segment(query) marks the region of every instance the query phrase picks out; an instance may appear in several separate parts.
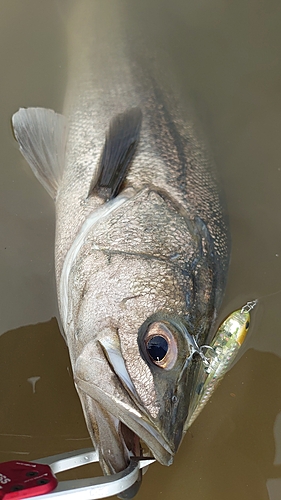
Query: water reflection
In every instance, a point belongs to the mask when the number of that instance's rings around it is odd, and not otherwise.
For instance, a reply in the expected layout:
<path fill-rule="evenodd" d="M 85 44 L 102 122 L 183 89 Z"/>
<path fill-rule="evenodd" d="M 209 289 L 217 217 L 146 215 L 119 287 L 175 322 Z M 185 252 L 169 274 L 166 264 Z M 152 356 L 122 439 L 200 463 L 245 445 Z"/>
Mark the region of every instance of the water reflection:
<path fill-rule="evenodd" d="M 56 320 L 52 318 L 49 322 L 19 328 L 8 332 L 0 337 L 0 398 L 1 403 L 0 412 L 0 462 L 10 459 L 14 459 L 23 454 L 29 459 L 39 457 L 90 446 L 90 442 L 84 422 L 83 416 L 73 383 L 67 348 L 58 328 Z"/>
<path fill-rule="evenodd" d="M 17 1 L 1 0 L 0 5 L 1 12 L 0 21 L 0 58 L 1 78 L 0 107 L 1 111 L 0 130 L 0 179 L 0 225 L 1 229 L 0 262 L 1 295 L 0 302 L 0 334 L 8 330 L 21 326 L 48 320 L 56 314 L 56 304 L 53 265 L 54 210 L 52 201 L 34 177 L 30 169 L 20 157 L 11 129 L 11 116 L 19 108 L 33 105 L 57 108 L 62 100 L 66 64 L 63 25 L 57 11 L 55 1 L 40 4 L 33 0 Z"/>

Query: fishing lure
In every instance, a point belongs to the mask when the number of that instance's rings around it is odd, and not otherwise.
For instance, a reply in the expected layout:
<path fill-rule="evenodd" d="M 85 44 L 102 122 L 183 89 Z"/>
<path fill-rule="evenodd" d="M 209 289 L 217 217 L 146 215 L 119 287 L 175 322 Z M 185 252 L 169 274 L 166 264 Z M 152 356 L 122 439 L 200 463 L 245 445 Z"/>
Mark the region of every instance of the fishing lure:
<path fill-rule="evenodd" d="M 193 402 L 185 426 L 185 431 L 189 428 L 201 411 L 215 390 L 221 380 L 230 368 L 237 355 L 240 348 L 244 341 L 250 326 L 250 311 L 257 305 L 257 300 L 249 302 L 240 309 L 231 313 L 220 326 L 210 345 L 211 346 L 202 346 L 200 349 L 202 353 L 204 348 L 207 351 L 201 356 L 202 362 L 198 375 L 197 380 L 200 381 L 195 387 L 195 393 L 194 398 L 190 398 Z"/>

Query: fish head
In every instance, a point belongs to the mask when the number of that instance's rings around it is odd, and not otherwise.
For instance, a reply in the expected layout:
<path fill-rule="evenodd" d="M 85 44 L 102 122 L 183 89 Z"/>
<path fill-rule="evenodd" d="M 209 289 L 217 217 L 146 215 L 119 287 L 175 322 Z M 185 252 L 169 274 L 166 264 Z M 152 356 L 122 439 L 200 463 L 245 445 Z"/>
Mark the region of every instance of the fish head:
<path fill-rule="evenodd" d="M 189 404 L 189 385 L 192 379 L 191 373 L 194 368 L 194 347 L 191 339 L 180 318 L 170 317 L 164 309 L 144 319 L 148 309 L 145 303 L 146 296 L 132 298 L 125 297 L 126 310 L 123 309 L 124 299 L 120 298 L 119 307 L 112 304 L 106 316 L 100 322 L 98 316 L 91 323 L 92 332 L 97 331 L 96 338 L 85 342 L 73 366 L 75 382 L 82 400 L 87 399 L 83 406 L 90 422 L 91 433 L 105 461 L 104 469 L 109 474 L 125 468 L 132 453 L 137 456 L 142 453 L 141 447 L 144 443 L 156 459 L 164 465 L 170 465 L 182 438 L 183 426 L 187 416 Z M 84 315 L 81 310 L 80 318 L 85 332 L 86 317 L 90 317 L 88 309 L 97 310 L 99 304 L 89 300 Z M 96 442 L 97 435 L 100 442 Z M 163 300 L 165 291 L 163 287 Z M 120 309 L 123 313 L 120 317 Z"/>
<path fill-rule="evenodd" d="M 94 443 L 99 450 L 101 464 L 105 473 L 110 474 L 125 469 L 132 455 L 139 456 L 147 449 L 161 464 L 170 465 L 182 439 L 184 425 L 188 412 L 190 391 L 196 366 L 196 340 L 203 331 L 206 335 L 210 324 L 209 301 L 205 301 L 207 292 L 211 293 L 210 267 L 198 253 L 198 234 L 189 234 L 187 222 L 159 196 L 157 211 L 155 207 L 155 194 L 147 193 L 141 203 L 147 202 L 154 230 L 150 234 L 151 243 L 144 248 L 145 237 L 139 238 L 134 234 L 148 216 L 142 205 L 142 217 L 135 223 L 134 214 L 141 212 L 137 200 L 110 219 L 103 221 L 102 227 L 95 227 L 95 231 L 87 237 L 70 271 L 69 280 L 67 335 L 75 382 L 83 407 L 88 427 Z M 175 226 L 181 240 L 185 241 L 176 259 L 170 236 L 175 237 Z M 205 281 L 204 294 L 192 294 L 202 269 Z M 117 243 L 116 234 L 122 235 L 122 221 L 126 221 L 127 234 L 123 241 Z M 187 250 L 196 274 L 187 271 Z M 192 310 L 187 310 L 193 295 Z M 128 243 L 128 231 L 133 242 Z M 108 239 L 116 242 L 115 246 L 109 243 Z M 150 209 L 153 198 L 154 212 Z M 165 227 L 159 223 L 166 219 Z"/>

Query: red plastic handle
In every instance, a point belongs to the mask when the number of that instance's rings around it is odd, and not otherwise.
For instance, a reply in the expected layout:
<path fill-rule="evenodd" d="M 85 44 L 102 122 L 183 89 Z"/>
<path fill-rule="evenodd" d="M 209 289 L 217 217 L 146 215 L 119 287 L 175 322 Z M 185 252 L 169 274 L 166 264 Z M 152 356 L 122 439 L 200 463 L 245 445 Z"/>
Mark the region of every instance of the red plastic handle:
<path fill-rule="evenodd" d="M 54 490 L 58 483 L 56 478 L 48 465 L 37 464 L 32 462 L 18 461 L 10 461 L 6 462 L 0 463 L 0 500 L 24 499 L 25 498 L 44 494 Z"/>

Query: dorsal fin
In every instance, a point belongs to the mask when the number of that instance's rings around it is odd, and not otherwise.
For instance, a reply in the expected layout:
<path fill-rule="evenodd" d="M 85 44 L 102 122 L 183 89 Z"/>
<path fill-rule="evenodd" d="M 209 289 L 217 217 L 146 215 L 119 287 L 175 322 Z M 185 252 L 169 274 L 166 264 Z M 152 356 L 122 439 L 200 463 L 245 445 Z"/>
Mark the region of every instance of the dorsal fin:
<path fill-rule="evenodd" d="M 12 121 L 15 137 L 19 145 L 21 152 L 27 161 L 35 175 L 53 199 L 55 199 L 62 175 L 64 164 L 66 137 L 67 120 L 63 115 L 55 113 L 53 110 L 41 108 L 20 108 L 20 110 L 13 115 Z"/>
<path fill-rule="evenodd" d="M 99 196 L 107 200 L 111 199 L 118 194 L 120 187 L 126 176 L 128 168 L 136 149 L 139 140 L 142 118 L 142 113 L 139 107 L 134 107 L 114 117 L 111 122 L 109 127 L 99 165 L 98 180 L 90 187 L 89 196 L 94 192 Z"/>

